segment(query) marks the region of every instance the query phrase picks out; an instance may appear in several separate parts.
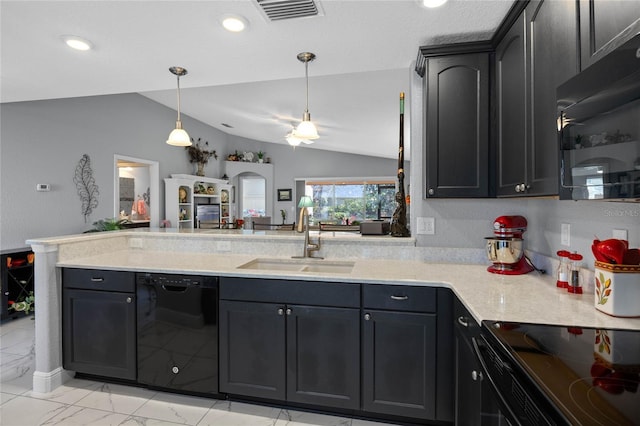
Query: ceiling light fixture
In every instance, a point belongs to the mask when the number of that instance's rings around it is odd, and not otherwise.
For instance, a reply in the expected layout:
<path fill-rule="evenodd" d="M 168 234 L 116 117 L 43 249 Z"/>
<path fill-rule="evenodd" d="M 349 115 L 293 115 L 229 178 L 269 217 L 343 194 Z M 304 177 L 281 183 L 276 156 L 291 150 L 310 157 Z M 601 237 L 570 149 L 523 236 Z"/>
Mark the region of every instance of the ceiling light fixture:
<path fill-rule="evenodd" d="M 431 8 L 435 8 L 441 6 L 447 2 L 447 0 L 423 0 L 423 5 L 426 7 Z"/>
<path fill-rule="evenodd" d="M 316 55 L 310 52 L 303 52 L 297 55 L 297 59 L 305 64 L 306 92 L 306 105 L 302 121 L 293 132 L 293 136 L 299 139 L 306 140 L 311 140 L 318 139 L 319 137 L 316 127 L 311 121 L 308 105 L 309 95 L 308 63 L 316 58 Z"/>
<path fill-rule="evenodd" d="M 225 15 L 222 20 L 222 24 L 225 29 L 231 32 L 241 32 L 247 27 L 248 23 L 246 19 L 240 16 L 236 15 Z"/>
<path fill-rule="evenodd" d="M 187 74 L 187 70 L 184 68 L 175 66 L 168 69 L 173 74 L 177 76 L 177 116 L 176 127 L 170 134 L 166 143 L 173 146 L 191 146 L 192 143 L 188 134 L 182 127 L 180 112 L 180 77 Z"/>
<path fill-rule="evenodd" d="M 81 37 L 72 35 L 63 35 L 62 38 L 66 45 L 76 50 L 82 51 L 86 51 L 91 50 L 93 46 L 91 42 Z"/>

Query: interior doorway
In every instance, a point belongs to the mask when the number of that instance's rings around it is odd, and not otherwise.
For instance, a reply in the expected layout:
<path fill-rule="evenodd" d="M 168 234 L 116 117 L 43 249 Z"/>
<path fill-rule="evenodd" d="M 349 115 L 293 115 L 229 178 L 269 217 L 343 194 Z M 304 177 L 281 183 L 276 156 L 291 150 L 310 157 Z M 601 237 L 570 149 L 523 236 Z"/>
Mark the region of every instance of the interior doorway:
<path fill-rule="evenodd" d="M 114 218 L 125 218 L 136 224 L 143 226 L 147 224 L 151 227 L 158 227 L 160 214 L 159 207 L 160 192 L 159 187 L 159 162 L 147 160 L 116 154 L 114 158 Z"/>

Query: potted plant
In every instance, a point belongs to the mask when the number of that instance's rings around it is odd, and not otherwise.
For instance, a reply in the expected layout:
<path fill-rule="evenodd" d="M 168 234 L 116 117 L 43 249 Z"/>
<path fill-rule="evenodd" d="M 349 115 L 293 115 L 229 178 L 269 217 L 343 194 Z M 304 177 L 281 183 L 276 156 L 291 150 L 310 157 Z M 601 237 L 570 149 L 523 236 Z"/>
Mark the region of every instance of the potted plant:
<path fill-rule="evenodd" d="M 258 162 L 259 163 L 263 163 L 264 161 L 264 155 L 265 153 L 260 150 L 260 151 L 257 152 Z"/>
<path fill-rule="evenodd" d="M 284 226 L 286 218 L 286 213 L 285 209 L 281 209 L 280 212 L 282 219 L 282 223 Z"/>
<path fill-rule="evenodd" d="M 188 153 L 190 163 L 196 163 L 197 167 L 196 176 L 204 176 L 204 167 L 208 162 L 211 157 L 217 158 L 217 154 L 215 150 L 208 150 L 208 141 L 204 141 L 204 146 L 201 146 L 201 138 L 194 142 L 194 138 L 191 138 L 192 144 L 191 146 L 185 147 Z"/>

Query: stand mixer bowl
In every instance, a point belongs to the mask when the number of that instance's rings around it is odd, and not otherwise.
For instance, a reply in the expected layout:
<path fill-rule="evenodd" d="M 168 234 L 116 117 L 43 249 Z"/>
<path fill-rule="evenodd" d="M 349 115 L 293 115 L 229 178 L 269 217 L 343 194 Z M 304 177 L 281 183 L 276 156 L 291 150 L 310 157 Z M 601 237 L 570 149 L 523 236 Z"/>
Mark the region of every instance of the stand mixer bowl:
<path fill-rule="evenodd" d="M 521 259 L 523 255 L 523 241 L 521 238 L 503 237 L 486 237 L 486 251 L 489 260 L 495 264 L 502 265 L 510 265 L 517 264 Z"/>

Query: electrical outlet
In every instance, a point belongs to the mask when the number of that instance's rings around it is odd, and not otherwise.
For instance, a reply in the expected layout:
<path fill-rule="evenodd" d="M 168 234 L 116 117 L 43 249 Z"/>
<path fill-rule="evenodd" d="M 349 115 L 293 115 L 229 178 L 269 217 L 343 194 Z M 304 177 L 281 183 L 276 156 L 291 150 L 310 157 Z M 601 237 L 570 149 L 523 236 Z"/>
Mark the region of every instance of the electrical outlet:
<path fill-rule="evenodd" d="M 570 224 L 563 223 L 562 225 L 561 223 L 561 239 L 560 243 L 561 245 L 569 247 L 570 245 Z"/>
<path fill-rule="evenodd" d="M 612 233 L 612 238 L 622 240 L 628 240 L 628 231 L 625 229 L 614 229 Z"/>
<path fill-rule="evenodd" d="M 435 235 L 435 217 L 417 217 L 417 234 L 428 235 Z"/>

